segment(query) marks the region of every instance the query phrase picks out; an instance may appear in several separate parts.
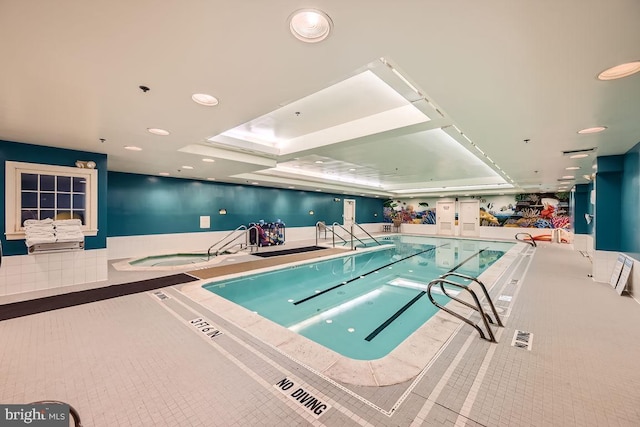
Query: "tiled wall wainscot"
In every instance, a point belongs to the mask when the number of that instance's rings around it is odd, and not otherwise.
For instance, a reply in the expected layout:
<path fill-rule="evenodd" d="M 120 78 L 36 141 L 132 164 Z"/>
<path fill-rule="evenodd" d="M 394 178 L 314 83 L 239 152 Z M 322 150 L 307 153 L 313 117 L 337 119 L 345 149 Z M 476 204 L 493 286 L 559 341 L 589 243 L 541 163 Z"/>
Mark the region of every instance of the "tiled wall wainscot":
<path fill-rule="evenodd" d="M 3 257 L 0 269 L 0 296 L 9 295 L 80 284 L 103 281 L 107 280 L 108 269 L 106 249 L 97 249 L 65 252 L 12 256 Z"/>

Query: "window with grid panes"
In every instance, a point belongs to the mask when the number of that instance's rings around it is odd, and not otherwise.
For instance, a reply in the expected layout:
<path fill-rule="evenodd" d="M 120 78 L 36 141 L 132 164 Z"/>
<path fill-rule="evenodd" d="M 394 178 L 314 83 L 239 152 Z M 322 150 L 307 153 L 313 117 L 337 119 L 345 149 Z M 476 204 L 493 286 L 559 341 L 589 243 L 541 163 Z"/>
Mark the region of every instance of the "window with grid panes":
<path fill-rule="evenodd" d="M 49 218 L 54 220 L 65 219 L 79 219 L 82 223 L 86 235 L 97 235 L 97 170 L 16 162 L 6 162 L 6 169 L 7 239 L 18 239 L 24 236 L 24 221 L 30 219 L 42 220 Z M 8 209 L 12 204 L 16 209 Z M 16 214 L 12 216 L 8 213 L 12 211 Z"/>

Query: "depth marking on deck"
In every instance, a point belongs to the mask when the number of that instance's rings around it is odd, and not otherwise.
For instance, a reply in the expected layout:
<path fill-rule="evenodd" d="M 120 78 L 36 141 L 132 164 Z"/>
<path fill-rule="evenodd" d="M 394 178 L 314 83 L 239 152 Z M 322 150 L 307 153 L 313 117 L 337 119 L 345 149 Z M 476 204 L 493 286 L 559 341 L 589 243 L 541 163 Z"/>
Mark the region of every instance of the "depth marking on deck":
<path fill-rule="evenodd" d="M 307 390 L 304 389 L 309 387 L 304 384 L 301 386 L 296 384 L 301 384 L 297 379 L 295 384 L 293 379 L 286 377 L 273 385 L 276 389 L 306 408 L 310 411 L 311 415 L 318 419 L 323 413 L 323 412 L 331 408 L 331 406 L 317 398 Z"/>
<path fill-rule="evenodd" d="M 529 332 L 520 330 L 515 330 L 511 345 L 517 348 L 523 348 L 531 351 L 532 344 L 533 338 L 533 334 Z"/>
<path fill-rule="evenodd" d="M 307 408 L 301 408 L 299 403 L 293 403 L 297 397 L 289 398 L 277 392 L 274 386 L 255 373 L 250 367 L 246 365 L 226 350 L 214 340 L 202 334 L 197 334 L 204 339 L 225 357 L 237 366 L 245 373 L 261 385 L 270 393 L 283 402 L 295 412 L 315 426 L 325 426 L 317 418 L 323 414 L 316 415 Z M 329 407 L 333 407 L 360 425 L 366 427 L 376 427 L 362 418 L 356 415 L 349 409 L 327 397 L 314 388 L 307 386 L 306 391 L 314 396 L 320 397 L 322 401 L 330 403 Z M 224 335 L 233 340 L 273 367 L 284 372 L 286 378 L 293 378 L 293 375 L 284 368 L 237 337 L 225 330 Z M 168 312 L 183 323 L 185 319 L 165 304 L 156 299 L 161 305 Z M 191 312 L 199 316 L 199 313 L 193 308 L 176 298 L 171 299 L 178 303 Z M 176 292 L 180 293 L 179 289 L 171 288 Z M 279 349 L 270 346 L 283 354 Z M 308 369 L 305 365 L 301 365 Z"/>
<path fill-rule="evenodd" d="M 171 298 L 163 292 L 161 291 L 155 291 L 150 293 L 155 296 L 160 300 L 164 300 L 169 299 Z"/>

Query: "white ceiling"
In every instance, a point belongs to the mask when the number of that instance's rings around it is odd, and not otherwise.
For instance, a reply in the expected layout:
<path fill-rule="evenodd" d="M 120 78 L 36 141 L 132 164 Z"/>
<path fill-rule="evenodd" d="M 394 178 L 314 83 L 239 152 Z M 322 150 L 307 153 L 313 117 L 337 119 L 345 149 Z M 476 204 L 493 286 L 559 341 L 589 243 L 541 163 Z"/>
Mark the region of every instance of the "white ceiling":
<path fill-rule="evenodd" d="M 592 173 L 593 156 L 577 160 L 562 155 L 562 151 L 597 148 L 596 155 L 623 154 L 640 140 L 640 73 L 615 81 L 599 81 L 595 76 L 609 66 L 640 59 L 640 3 L 636 0 L 495 1 L 473 2 L 329 0 L 325 1 L 198 1 L 162 2 L 148 0 L 101 2 L 65 0 L 35 2 L 0 0 L 0 139 L 108 154 L 108 170 L 156 175 L 167 171 L 171 176 L 280 187 L 393 197 L 438 194 L 486 194 L 514 191 L 557 191 L 562 175 L 576 175 L 570 184 L 587 182 L 583 175 Z M 334 29 L 325 42 L 305 44 L 290 35 L 287 19 L 294 10 L 308 7 L 320 8 L 333 19 Z M 216 107 L 204 107 L 191 101 L 192 93 L 208 93 L 220 99 Z M 609 128 L 600 134 L 578 135 L 578 129 L 603 125 Z M 382 57 L 423 95 L 418 95 L 383 63 Z M 172 132 L 167 136 L 150 135 L 146 128 L 162 128 Z M 124 146 L 140 146 L 141 152 L 125 151 Z M 380 84 L 381 91 L 370 90 L 368 84 Z M 151 88 L 146 94 L 138 88 L 141 84 Z M 568 166 L 581 166 L 579 171 L 566 171 Z"/>

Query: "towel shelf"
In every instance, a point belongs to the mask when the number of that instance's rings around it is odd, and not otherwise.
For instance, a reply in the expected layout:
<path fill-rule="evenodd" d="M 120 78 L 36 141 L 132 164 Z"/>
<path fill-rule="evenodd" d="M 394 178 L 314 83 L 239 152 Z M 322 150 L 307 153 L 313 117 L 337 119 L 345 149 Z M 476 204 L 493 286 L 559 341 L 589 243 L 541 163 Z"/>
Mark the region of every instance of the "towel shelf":
<path fill-rule="evenodd" d="M 54 252 L 71 251 L 84 250 L 84 241 L 78 241 L 74 242 L 61 242 L 45 243 L 35 244 L 28 247 L 28 253 L 31 254 L 54 253 Z"/>

